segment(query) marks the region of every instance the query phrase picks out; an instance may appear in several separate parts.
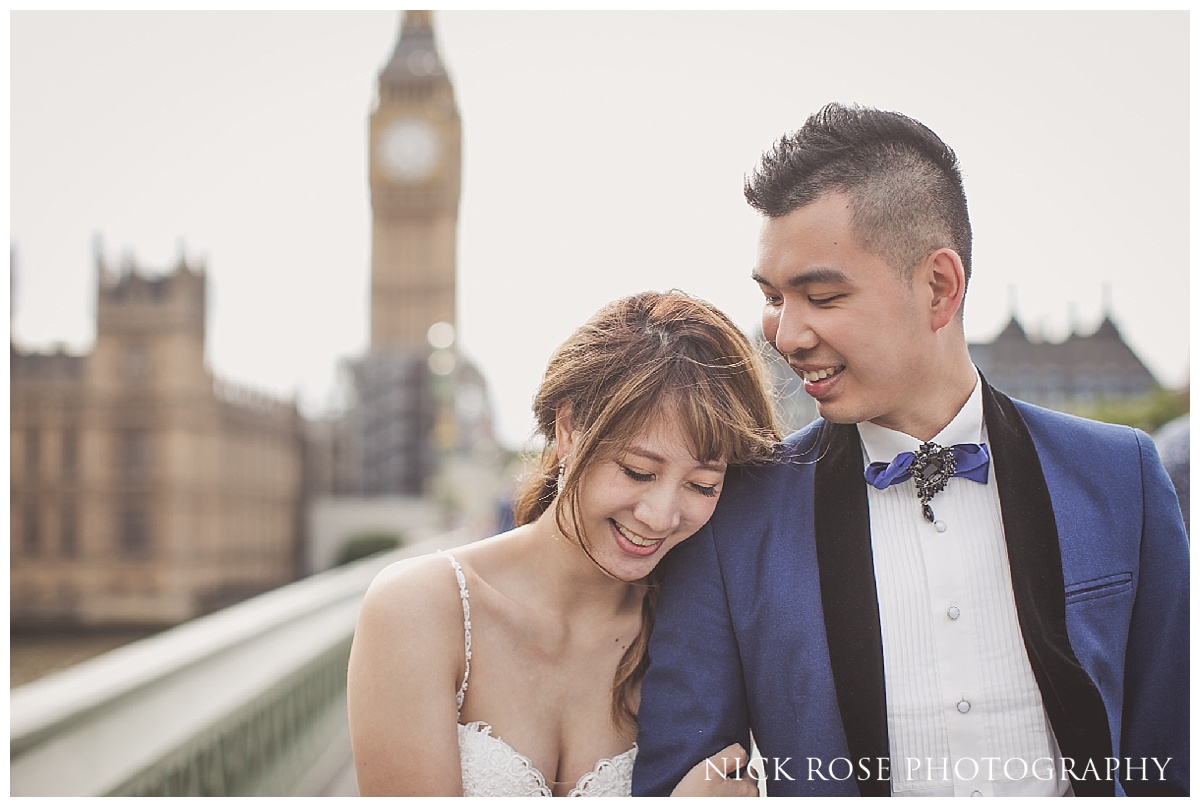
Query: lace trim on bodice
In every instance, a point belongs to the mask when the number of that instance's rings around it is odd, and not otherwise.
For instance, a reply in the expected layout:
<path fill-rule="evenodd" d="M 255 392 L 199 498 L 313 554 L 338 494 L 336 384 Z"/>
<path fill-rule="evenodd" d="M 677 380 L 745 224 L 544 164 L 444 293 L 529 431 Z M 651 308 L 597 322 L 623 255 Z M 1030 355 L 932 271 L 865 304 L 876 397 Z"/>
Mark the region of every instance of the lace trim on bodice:
<path fill-rule="evenodd" d="M 471 631 L 469 593 L 461 566 L 452 555 L 447 556 L 455 572 L 459 588 L 464 620 L 465 652 L 465 669 L 463 679 L 456 696 L 458 714 L 461 720 L 461 713 L 470 675 L 470 664 L 472 655 L 471 644 Z"/>
<path fill-rule="evenodd" d="M 553 796 L 545 778 L 528 757 L 517 751 L 501 738 L 492 734 L 492 727 L 484 721 L 474 721 L 467 724 L 458 723 L 458 729 L 464 796 Z M 567 796 L 630 796 L 633 766 L 637 750 L 636 746 L 615 757 L 599 760 L 592 770 L 581 777 Z M 469 595 L 462 567 L 453 556 L 447 555 L 456 575 L 463 609 L 465 654 L 464 676 L 456 697 L 459 721 L 468 685 L 472 652 Z"/>
<path fill-rule="evenodd" d="M 552 796 L 553 792 L 543 775 L 524 754 L 517 751 L 501 738 L 492 734 L 492 727 L 483 721 L 457 725 L 462 764 L 464 796 Z M 590 772 L 583 775 L 569 793 L 567 797 L 629 797 L 631 793 L 632 774 L 637 750 L 636 746 L 615 757 L 599 760 Z"/>

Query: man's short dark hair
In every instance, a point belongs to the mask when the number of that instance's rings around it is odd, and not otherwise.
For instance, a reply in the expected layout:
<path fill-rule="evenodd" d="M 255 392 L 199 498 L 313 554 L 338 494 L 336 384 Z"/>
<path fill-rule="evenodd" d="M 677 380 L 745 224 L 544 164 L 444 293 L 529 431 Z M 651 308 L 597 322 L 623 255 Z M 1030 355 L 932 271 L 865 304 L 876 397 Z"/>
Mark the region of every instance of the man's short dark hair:
<path fill-rule="evenodd" d="M 932 131 L 918 121 L 895 112 L 831 103 L 809 117 L 800 130 L 782 137 L 762 157 L 753 174 L 745 182 L 745 197 L 752 206 L 769 217 L 782 217 L 832 192 L 844 192 L 851 200 L 854 229 L 864 247 L 888 260 L 897 271 L 908 278 L 917 264 L 935 250 L 947 247 L 959 253 L 968 281 L 971 273 L 971 228 L 957 155 Z"/>

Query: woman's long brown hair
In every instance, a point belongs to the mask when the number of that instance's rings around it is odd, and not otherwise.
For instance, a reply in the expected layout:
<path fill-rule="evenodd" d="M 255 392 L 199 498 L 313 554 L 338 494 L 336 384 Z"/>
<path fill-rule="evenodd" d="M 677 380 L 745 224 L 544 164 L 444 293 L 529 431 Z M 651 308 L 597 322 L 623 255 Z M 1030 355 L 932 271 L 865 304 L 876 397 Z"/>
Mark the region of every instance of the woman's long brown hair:
<path fill-rule="evenodd" d="M 700 462 L 723 460 L 731 466 L 765 462 L 773 458 L 780 438 L 760 356 L 742 332 L 721 311 L 704 301 L 675 290 L 637 294 L 608 304 L 569 337 L 552 355 L 533 405 L 538 432 L 545 441 L 537 469 L 522 486 L 514 506 L 517 525 L 533 522 L 559 500 L 555 515 L 559 532 L 578 543 L 593 560 L 586 536 L 579 530 L 579 483 L 592 465 L 619 455 L 656 417 L 678 417 L 690 438 L 693 456 Z M 658 593 L 658 577 L 653 573 L 646 579 L 640 631 L 623 655 L 614 677 L 612 715 L 615 726 L 626 731 L 636 727 L 637 690 L 648 664 L 647 650 Z M 574 444 L 560 491 L 557 485 L 560 465 L 555 431 L 559 413 L 569 413 Z"/>

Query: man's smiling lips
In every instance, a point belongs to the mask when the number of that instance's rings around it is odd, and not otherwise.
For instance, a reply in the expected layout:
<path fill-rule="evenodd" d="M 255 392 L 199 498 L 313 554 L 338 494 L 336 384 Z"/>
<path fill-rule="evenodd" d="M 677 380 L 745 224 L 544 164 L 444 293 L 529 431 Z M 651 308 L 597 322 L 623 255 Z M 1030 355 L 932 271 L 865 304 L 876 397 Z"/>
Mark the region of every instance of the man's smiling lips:
<path fill-rule="evenodd" d="M 833 389 L 839 382 L 841 373 L 846 369 L 845 365 L 839 364 L 818 365 L 810 362 L 802 364 L 788 362 L 793 370 L 802 378 L 804 391 L 815 400 L 821 401 L 830 395 Z"/>
<path fill-rule="evenodd" d="M 832 366 L 823 367 L 819 370 L 804 370 L 800 371 L 800 376 L 804 377 L 804 381 L 815 382 L 819 381 L 830 376 L 834 376 L 846 368 L 846 364 L 836 364 Z"/>
<path fill-rule="evenodd" d="M 789 362 L 796 373 L 807 383 L 816 383 L 825 379 L 833 376 L 845 370 L 845 365 L 840 364 L 822 365 L 801 365 L 793 364 Z"/>

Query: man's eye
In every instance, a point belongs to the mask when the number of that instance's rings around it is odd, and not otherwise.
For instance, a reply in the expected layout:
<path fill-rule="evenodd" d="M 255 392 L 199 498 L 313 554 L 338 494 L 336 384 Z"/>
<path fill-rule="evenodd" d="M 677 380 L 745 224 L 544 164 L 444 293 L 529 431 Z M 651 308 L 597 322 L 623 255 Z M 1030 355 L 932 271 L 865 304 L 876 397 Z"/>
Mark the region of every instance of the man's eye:
<path fill-rule="evenodd" d="M 825 297 L 816 297 L 810 296 L 809 300 L 812 304 L 820 306 L 829 304 L 841 298 L 843 295 L 839 294 Z"/>
<path fill-rule="evenodd" d="M 652 481 L 654 477 L 653 474 L 638 472 L 626 466 L 622 465 L 620 467 L 625 474 L 632 479 L 639 482 L 647 482 Z"/>

